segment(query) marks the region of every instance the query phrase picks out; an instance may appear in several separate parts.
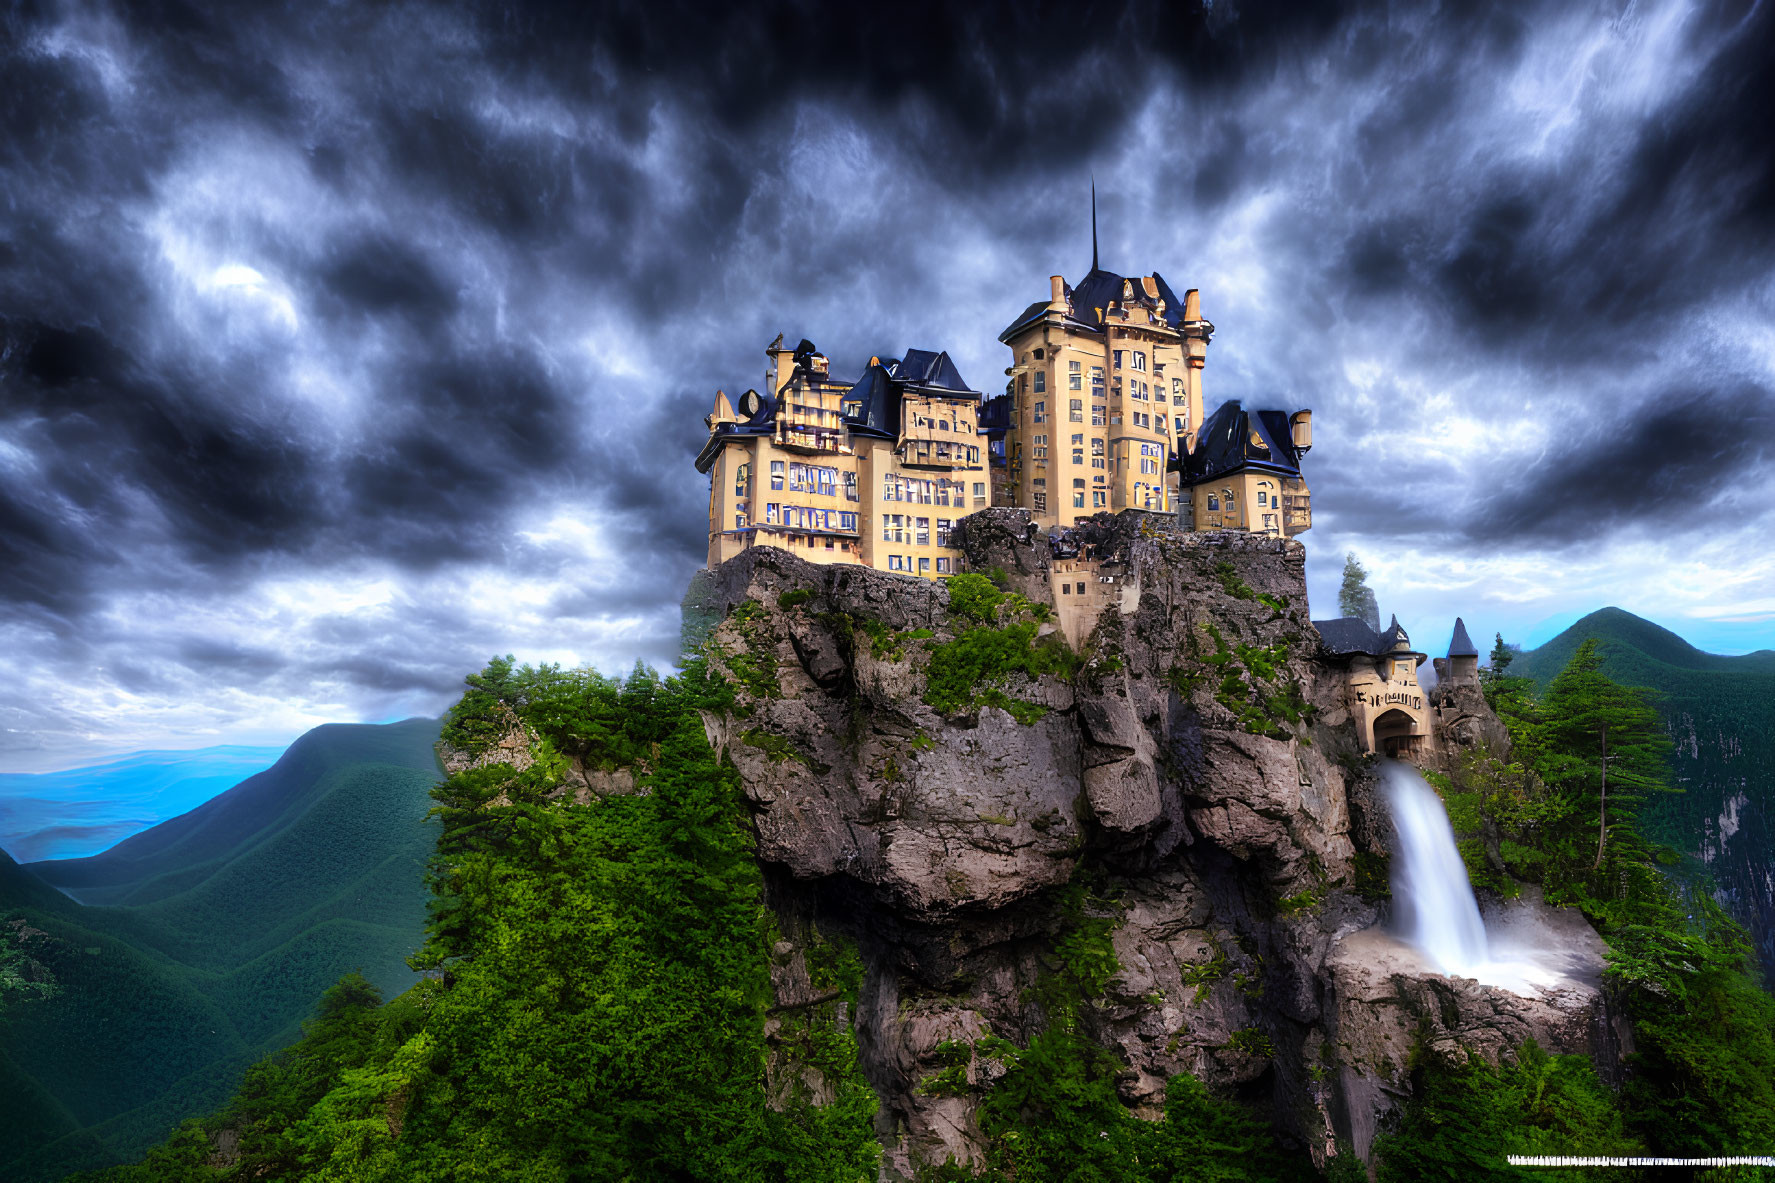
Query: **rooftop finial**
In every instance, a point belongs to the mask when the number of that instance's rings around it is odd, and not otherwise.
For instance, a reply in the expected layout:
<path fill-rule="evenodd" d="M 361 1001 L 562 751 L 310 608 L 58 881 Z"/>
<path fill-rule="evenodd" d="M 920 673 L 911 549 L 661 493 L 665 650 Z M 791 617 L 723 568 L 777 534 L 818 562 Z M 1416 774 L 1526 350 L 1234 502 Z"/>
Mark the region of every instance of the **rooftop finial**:
<path fill-rule="evenodd" d="M 1093 272 L 1099 269 L 1096 198 L 1094 180 L 1094 174 L 1091 181 L 1091 201 L 1092 223 L 1093 253 L 1092 268 Z"/>

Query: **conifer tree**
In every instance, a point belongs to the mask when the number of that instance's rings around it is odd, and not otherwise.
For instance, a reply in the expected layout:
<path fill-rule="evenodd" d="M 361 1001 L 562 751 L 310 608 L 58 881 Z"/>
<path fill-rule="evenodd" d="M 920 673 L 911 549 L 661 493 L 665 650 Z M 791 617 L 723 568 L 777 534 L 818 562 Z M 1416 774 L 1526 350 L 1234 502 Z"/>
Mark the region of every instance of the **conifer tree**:
<path fill-rule="evenodd" d="M 1543 742 L 1550 753 L 1549 781 L 1564 791 L 1595 799 L 1598 827 L 1593 871 L 1602 868 L 1610 826 L 1609 815 L 1611 801 L 1618 816 L 1630 816 L 1648 792 L 1671 791 L 1666 778 L 1666 758 L 1672 744 L 1660 724 L 1649 690 L 1619 685 L 1601 671 L 1602 659 L 1596 638 L 1586 639 L 1547 690 L 1541 723 Z"/>
<path fill-rule="evenodd" d="M 1380 628 L 1378 604 L 1375 594 L 1367 584 L 1367 572 L 1353 552 L 1348 552 L 1339 593 L 1339 610 L 1345 616 L 1361 619 L 1378 632 Z"/>

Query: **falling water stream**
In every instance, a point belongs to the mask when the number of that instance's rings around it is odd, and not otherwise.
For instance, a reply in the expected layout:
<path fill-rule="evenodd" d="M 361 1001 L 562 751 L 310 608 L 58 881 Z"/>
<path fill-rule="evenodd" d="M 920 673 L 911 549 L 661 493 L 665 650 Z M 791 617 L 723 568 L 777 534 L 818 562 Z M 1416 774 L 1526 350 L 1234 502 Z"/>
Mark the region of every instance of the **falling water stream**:
<path fill-rule="evenodd" d="M 1397 935 L 1418 950 L 1438 971 L 1522 992 L 1554 983 L 1559 976 L 1531 960 L 1496 960 L 1446 811 L 1438 794 L 1411 765 L 1397 761 L 1387 761 L 1383 779 L 1399 842 L 1390 877 Z"/>

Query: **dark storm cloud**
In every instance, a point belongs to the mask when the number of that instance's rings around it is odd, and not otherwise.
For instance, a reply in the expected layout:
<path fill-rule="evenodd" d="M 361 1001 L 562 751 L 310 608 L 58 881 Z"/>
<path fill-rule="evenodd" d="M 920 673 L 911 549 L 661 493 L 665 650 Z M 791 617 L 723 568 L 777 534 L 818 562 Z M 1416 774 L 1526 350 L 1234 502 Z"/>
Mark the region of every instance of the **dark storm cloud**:
<path fill-rule="evenodd" d="M 1053 270 L 1082 271 L 1086 178 L 1103 189 L 1105 263 L 1202 286 L 1224 328 L 1211 355 L 1210 397 L 1312 402 L 1328 427 L 1314 484 L 1328 528 L 1439 543 L 1570 544 L 1581 518 L 1539 507 L 1584 501 L 1594 525 L 1666 516 L 1673 492 L 1708 470 L 1760 481 L 1768 457 L 1715 422 L 1757 423 L 1767 372 L 1732 356 L 1730 310 L 1767 310 L 1775 173 L 1756 112 L 1773 106 L 1769 6 L 1657 7 L 1285 5 L 1185 5 L 355 6 L 41 5 L 0 16 L 0 560 L 0 625 L 29 647 L 45 682 L 90 667 L 125 689 L 207 684 L 327 702 L 437 701 L 487 652 L 546 641 L 553 620 L 584 656 L 669 658 L 677 597 L 704 550 L 705 488 L 689 469 L 713 390 L 757 384 L 763 343 L 778 331 L 819 340 L 842 373 L 909 346 L 952 348 L 970 380 L 990 393 L 1003 362 L 992 336 Z M 1554 422 L 1560 463 L 1532 438 L 1467 449 L 1458 472 L 1435 446 L 1399 454 L 1428 390 L 1449 420 Z M 43 725 L 35 706 L 0 704 L 0 721 L 20 734 Z"/>
<path fill-rule="evenodd" d="M 1734 498 L 1770 461 L 1775 445 L 1775 416 L 1766 390 L 1746 389 L 1702 395 L 1680 390 L 1666 392 L 1649 413 L 1615 424 L 1569 448 L 1562 448 L 1512 486 L 1482 503 L 1467 529 L 1473 538 L 1500 540 L 1537 535 L 1568 542 L 1591 539 L 1621 524 L 1668 526 L 1692 521 Z"/>

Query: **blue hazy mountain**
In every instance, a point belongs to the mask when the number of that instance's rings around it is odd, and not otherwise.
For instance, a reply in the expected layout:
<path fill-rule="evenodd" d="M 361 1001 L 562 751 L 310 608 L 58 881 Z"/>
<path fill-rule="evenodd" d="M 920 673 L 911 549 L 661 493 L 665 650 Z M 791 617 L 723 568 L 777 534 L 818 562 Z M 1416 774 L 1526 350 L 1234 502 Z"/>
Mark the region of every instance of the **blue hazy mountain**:
<path fill-rule="evenodd" d="M 1697 858 L 1705 865 L 1730 912 L 1752 933 L 1767 981 L 1775 983 L 1775 652 L 1765 650 L 1738 656 L 1711 654 L 1697 649 L 1675 633 L 1618 608 L 1606 608 L 1588 615 L 1549 642 L 1516 658 L 1509 670 L 1546 684 L 1563 668 L 1584 638 L 1597 638 L 1605 671 L 1618 682 L 1657 690 L 1659 708 L 1675 741 L 1674 772 L 1681 794 L 1653 797 L 1642 813 L 1649 835 Z"/>
<path fill-rule="evenodd" d="M 162 822 L 93 857 L 20 864 L 0 855 L 0 923 L 24 922 L 24 952 L 58 984 L 50 998 L 7 1003 L 0 1042 L 0 1179 L 45 1179 L 137 1155 L 183 1118 L 224 1101 L 252 1059 L 291 1042 L 319 994 L 342 974 L 357 968 L 391 996 L 416 980 L 404 960 L 421 944 L 426 897 L 422 871 L 436 840 L 428 792 L 439 776 L 433 750 L 440 722 L 417 719 L 384 726 L 330 724 L 301 736 L 273 765 L 178 817 Z"/>
<path fill-rule="evenodd" d="M 187 751 L 143 751 L 91 766 L 43 773 L 0 773 L 0 846 L 18 862 L 79 857 L 95 854 L 136 833 L 185 812 L 276 762 L 284 749 L 227 745 Z"/>

